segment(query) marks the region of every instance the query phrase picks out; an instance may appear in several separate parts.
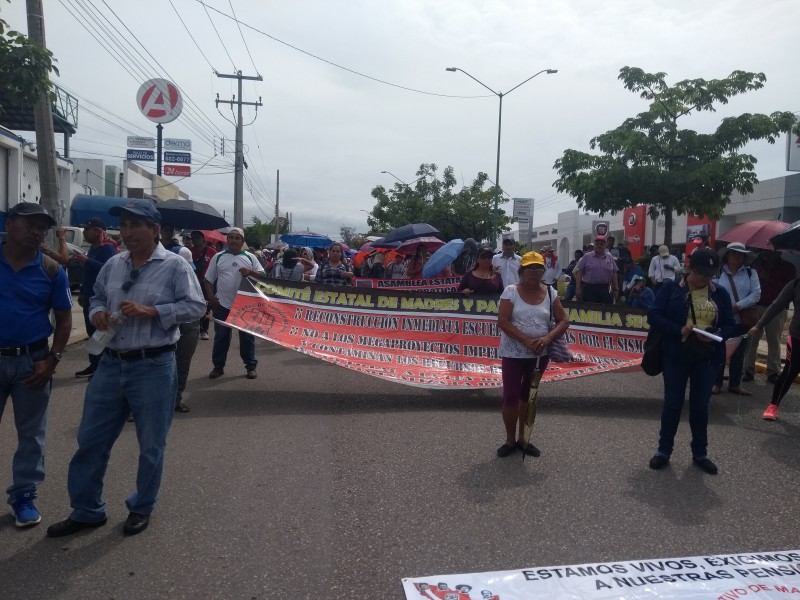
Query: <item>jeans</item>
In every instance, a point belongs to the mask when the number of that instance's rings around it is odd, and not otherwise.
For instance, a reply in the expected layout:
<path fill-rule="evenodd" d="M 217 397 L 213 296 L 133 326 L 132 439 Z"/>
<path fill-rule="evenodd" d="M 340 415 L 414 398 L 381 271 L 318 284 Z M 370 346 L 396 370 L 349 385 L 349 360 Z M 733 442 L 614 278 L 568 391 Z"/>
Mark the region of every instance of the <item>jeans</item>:
<path fill-rule="evenodd" d="M 83 307 L 83 312 L 84 320 L 86 331 L 89 337 L 90 337 L 95 333 L 96 329 L 92 323 L 89 317 L 89 301 L 87 298 L 86 302 L 86 306 Z M 100 361 L 101 355 L 97 355 L 89 354 L 90 365 L 95 368 Z"/>
<path fill-rule="evenodd" d="M 46 359 L 48 352 L 46 347 L 30 355 L 24 355 L 17 357 L 0 356 L 0 418 L 2 418 L 8 396 L 12 399 L 14 419 L 18 440 L 18 446 L 12 460 L 12 484 L 7 489 L 9 505 L 24 494 L 32 493 L 35 498 L 37 486 L 41 484 L 45 477 L 44 461 L 45 439 L 48 405 L 52 381 L 39 388 L 32 389 L 25 385 L 24 381 L 33 374 L 33 362 Z"/>
<path fill-rule="evenodd" d="M 691 448 L 693 459 L 707 458 L 707 437 L 708 415 L 711 391 L 717 372 L 717 365 L 709 360 L 699 360 L 691 355 L 683 354 L 678 356 L 670 357 L 665 356 L 663 361 L 664 401 L 661 417 L 661 426 L 658 453 L 669 458 L 672 452 L 684 402 L 687 382 L 689 384 L 689 421 L 692 435 Z"/>
<path fill-rule="evenodd" d="M 176 399 L 176 404 L 182 400 L 182 394 L 185 389 L 188 378 L 191 362 L 197 346 L 201 329 L 200 328 L 200 321 L 194 321 L 180 324 L 180 328 L 181 336 L 177 344 L 176 357 L 178 385 Z"/>
<path fill-rule="evenodd" d="M 729 376 L 728 387 L 735 389 L 739 388 L 741 384 L 743 375 L 745 358 L 747 354 L 750 341 L 749 338 L 742 341 L 731 356 L 729 362 Z M 718 369 L 715 384 L 722 387 L 723 382 L 725 365 L 723 364 Z M 735 335 L 742 335 L 749 330 L 738 324 Z"/>
<path fill-rule="evenodd" d="M 222 368 L 225 366 L 233 329 L 219 324 L 215 322 L 214 336 L 212 354 L 212 361 L 215 368 Z M 247 370 L 251 370 L 255 369 L 258 363 L 255 356 L 255 336 L 239 330 L 239 337 L 240 355 Z M 230 310 L 220 306 L 213 309 L 213 314 L 214 318 L 223 321 L 228 317 Z"/>
<path fill-rule="evenodd" d="M 92 523 L 106 518 L 106 504 L 102 497 L 103 481 L 112 448 L 122 429 L 129 413 L 133 414 L 140 449 L 136 482 L 136 491 L 127 498 L 126 504 L 130 512 L 147 515 L 154 510 L 161 481 L 167 438 L 173 416 L 177 386 L 175 352 L 165 352 L 154 357 L 125 361 L 104 354 L 86 391 L 82 417 L 77 436 L 78 448 L 69 465 L 67 487 L 73 510 L 70 516 L 75 521 Z"/>

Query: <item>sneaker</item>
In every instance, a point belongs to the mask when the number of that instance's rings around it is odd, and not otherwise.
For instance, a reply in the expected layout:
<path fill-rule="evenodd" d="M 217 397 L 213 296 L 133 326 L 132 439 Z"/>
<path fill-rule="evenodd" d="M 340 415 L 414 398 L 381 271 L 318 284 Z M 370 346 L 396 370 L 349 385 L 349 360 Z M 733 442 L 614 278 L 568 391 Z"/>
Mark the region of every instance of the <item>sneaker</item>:
<path fill-rule="evenodd" d="M 35 496 L 32 492 L 24 494 L 11 504 L 13 514 L 16 518 L 16 527 L 23 528 L 34 526 L 41 522 L 41 515 L 34 505 L 33 501 Z"/>
<path fill-rule="evenodd" d="M 661 454 L 656 454 L 650 459 L 649 464 L 649 468 L 656 470 L 661 469 L 667 465 L 669 461 L 669 457 L 665 456 Z"/>
<path fill-rule="evenodd" d="M 211 379 L 215 379 L 221 377 L 224 373 L 224 371 L 222 367 L 214 367 L 214 369 L 210 372 L 208 377 Z"/>
<path fill-rule="evenodd" d="M 255 379 L 257 378 L 257 374 L 255 369 L 247 369 L 246 372 L 246 378 L 251 379 Z"/>
<path fill-rule="evenodd" d="M 91 365 L 82 371 L 75 372 L 75 378 L 91 378 L 95 371 L 95 366 Z"/>
<path fill-rule="evenodd" d="M 773 421 L 777 420 L 777 416 L 779 408 L 777 404 L 769 404 L 762 416 L 763 420 Z"/>
<path fill-rule="evenodd" d="M 708 457 L 699 459 L 693 458 L 693 463 L 707 473 L 715 476 L 718 472 L 718 468 Z"/>
<path fill-rule="evenodd" d="M 209 335 L 207 332 L 203 331 L 201 331 L 199 337 L 200 340 L 209 340 Z"/>

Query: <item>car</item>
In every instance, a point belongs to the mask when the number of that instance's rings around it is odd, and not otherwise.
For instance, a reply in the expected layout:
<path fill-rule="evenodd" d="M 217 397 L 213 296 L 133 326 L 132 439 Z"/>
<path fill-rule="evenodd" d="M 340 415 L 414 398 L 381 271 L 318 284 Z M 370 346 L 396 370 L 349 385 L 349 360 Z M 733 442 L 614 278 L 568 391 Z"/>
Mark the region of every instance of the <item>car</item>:
<path fill-rule="evenodd" d="M 67 267 L 67 273 L 71 292 L 80 291 L 83 279 L 84 264 L 75 260 L 69 260 Z M 67 247 L 71 256 L 78 254 L 87 254 L 78 246 L 67 242 Z"/>

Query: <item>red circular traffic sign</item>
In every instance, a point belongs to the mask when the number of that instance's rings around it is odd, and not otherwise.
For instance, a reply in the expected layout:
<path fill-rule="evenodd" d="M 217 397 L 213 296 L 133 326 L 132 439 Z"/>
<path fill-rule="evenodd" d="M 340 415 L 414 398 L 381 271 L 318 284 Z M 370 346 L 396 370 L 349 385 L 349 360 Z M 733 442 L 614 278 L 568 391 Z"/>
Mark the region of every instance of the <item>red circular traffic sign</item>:
<path fill-rule="evenodd" d="M 182 97 L 176 85 L 169 81 L 162 79 L 153 79 L 142 84 L 137 93 L 137 104 L 142 113 L 150 120 L 157 123 L 168 123 L 174 121 L 180 115 L 182 108 Z"/>

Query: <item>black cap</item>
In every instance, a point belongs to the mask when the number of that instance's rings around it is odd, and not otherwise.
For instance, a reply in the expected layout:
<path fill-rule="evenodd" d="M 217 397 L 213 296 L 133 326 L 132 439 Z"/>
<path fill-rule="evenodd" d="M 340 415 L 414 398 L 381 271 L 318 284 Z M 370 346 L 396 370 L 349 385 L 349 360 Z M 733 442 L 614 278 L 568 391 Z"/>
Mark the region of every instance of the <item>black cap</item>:
<path fill-rule="evenodd" d="M 708 248 L 697 248 L 690 256 L 689 261 L 689 265 L 692 270 L 699 275 L 709 277 L 715 276 L 719 271 L 720 259 L 716 252 Z"/>
<path fill-rule="evenodd" d="M 27 216 L 44 216 L 51 227 L 57 224 L 55 219 L 49 215 L 44 207 L 37 203 L 25 202 L 20 202 L 8 210 L 8 217 Z"/>
<path fill-rule="evenodd" d="M 85 229 L 90 228 L 99 228 L 105 231 L 106 227 L 105 223 L 99 218 L 91 218 L 84 224 L 80 226 Z"/>

